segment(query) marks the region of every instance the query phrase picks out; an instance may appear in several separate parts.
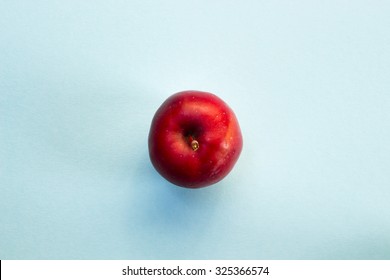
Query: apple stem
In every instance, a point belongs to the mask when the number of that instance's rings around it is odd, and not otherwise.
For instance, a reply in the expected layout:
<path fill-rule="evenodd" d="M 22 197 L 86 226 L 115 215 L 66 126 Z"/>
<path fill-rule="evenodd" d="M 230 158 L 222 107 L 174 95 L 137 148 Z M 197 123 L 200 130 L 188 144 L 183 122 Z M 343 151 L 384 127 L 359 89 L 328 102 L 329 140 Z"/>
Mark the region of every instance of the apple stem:
<path fill-rule="evenodd" d="M 198 150 L 199 148 L 199 142 L 196 140 L 191 136 L 189 136 L 189 140 L 191 147 L 193 150 L 194 151 Z"/>

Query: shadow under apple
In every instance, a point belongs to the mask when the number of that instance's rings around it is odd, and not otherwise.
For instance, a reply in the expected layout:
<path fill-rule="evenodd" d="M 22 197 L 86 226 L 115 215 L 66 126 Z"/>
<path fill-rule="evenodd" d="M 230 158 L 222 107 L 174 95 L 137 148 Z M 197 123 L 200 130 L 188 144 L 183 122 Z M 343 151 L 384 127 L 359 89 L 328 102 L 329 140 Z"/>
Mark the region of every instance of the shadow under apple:
<path fill-rule="evenodd" d="M 146 151 L 140 159 L 139 169 L 136 172 L 137 175 L 131 180 L 132 195 L 135 196 L 131 198 L 132 204 L 129 208 L 129 227 L 131 227 L 132 231 L 137 230 L 139 234 L 136 236 L 149 244 L 145 250 L 144 255 L 139 257 L 146 258 L 185 258 L 180 252 L 187 251 L 186 248 L 192 252 L 196 251 L 198 246 L 213 227 L 213 221 L 219 205 L 223 188 L 222 183 L 199 189 L 189 189 L 176 186 L 168 182 L 155 171 L 149 159 L 148 153 Z M 182 250 L 177 250 L 177 246 L 181 246 Z M 157 252 L 154 248 L 160 248 Z"/>

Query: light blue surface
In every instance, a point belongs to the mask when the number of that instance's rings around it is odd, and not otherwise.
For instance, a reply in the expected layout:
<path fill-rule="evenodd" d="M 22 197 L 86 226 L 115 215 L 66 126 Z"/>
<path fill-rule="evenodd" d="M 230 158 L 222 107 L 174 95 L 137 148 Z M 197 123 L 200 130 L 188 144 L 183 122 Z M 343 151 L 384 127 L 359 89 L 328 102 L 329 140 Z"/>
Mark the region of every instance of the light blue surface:
<path fill-rule="evenodd" d="M 382 1 L 9 1 L 1 0 L 0 8 L 0 259 L 390 259 L 390 3 Z M 170 94 L 187 89 L 195 89 L 215 92 L 232 107 L 240 121 L 244 139 L 244 147 L 241 157 L 232 173 L 218 185 L 200 190 L 187 190 L 170 185 L 155 172 L 149 161 L 147 147 L 148 129 L 155 110 Z"/>

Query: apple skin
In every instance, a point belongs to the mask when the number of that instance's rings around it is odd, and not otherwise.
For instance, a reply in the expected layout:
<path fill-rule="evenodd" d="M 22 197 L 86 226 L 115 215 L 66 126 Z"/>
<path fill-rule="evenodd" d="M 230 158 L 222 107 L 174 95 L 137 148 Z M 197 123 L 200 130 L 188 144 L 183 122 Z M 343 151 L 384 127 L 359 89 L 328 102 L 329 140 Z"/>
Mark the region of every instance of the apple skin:
<path fill-rule="evenodd" d="M 236 116 L 230 107 L 222 100 L 214 94 L 201 91 L 189 90 L 176 93 L 169 97 L 157 110 L 151 124 L 148 140 L 149 155 L 154 168 L 168 181 L 178 186 L 189 188 L 199 188 L 209 186 L 220 181 L 231 171 L 238 159 L 242 150 L 243 142 L 241 131 Z"/>

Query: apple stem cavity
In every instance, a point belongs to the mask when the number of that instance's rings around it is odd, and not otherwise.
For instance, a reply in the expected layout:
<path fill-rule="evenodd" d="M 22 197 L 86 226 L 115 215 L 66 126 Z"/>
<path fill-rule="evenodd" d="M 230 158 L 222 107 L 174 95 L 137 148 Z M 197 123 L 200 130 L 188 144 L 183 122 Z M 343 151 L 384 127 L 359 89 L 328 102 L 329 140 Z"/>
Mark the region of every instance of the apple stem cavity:
<path fill-rule="evenodd" d="M 191 136 L 189 136 L 189 139 L 190 145 L 193 151 L 195 151 L 199 149 L 199 142 L 196 140 Z"/>

